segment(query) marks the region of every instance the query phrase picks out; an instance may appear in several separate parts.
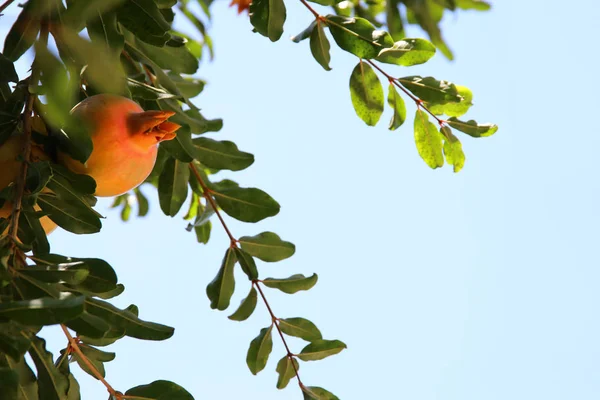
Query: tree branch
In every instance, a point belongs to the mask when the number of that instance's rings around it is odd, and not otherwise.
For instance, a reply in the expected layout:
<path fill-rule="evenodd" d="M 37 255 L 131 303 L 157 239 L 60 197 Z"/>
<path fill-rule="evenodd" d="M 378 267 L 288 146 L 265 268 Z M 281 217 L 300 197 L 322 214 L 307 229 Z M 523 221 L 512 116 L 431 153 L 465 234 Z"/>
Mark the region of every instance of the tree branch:
<path fill-rule="evenodd" d="M 31 137 L 32 125 L 32 116 L 33 106 L 36 95 L 28 91 L 25 109 L 23 115 L 23 133 L 25 140 L 23 145 L 21 167 L 16 183 L 16 196 L 13 203 L 13 208 L 11 214 L 11 221 L 8 234 L 14 243 L 17 241 L 19 220 L 24 192 L 32 141 Z M 28 86 L 34 86 L 38 84 L 40 72 L 35 58 L 32 65 L 32 71 L 28 81 Z M 48 36 L 48 25 L 46 21 L 42 21 L 39 41 L 45 46 L 47 46 Z"/>
<path fill-rule="evenodd" d="M 12 3 L 15 1 L 13 0 L 9 0 L 5 1 L 1 6 L 0 4 L 0 13 L 5 9 Z"/>
<path fill-rule="evenodd" d="M 212 195 L 211 196 L 212 191 L 203 180 L 200 174 L 193 163 L 189 164 L 191 170 L 196 178 L 199 184 L 203 190 L 204 196 L 211 205 L 215 212 L 230 240 L 231 244 L 231 248 L 237 247 L 238 240 L 233 236 L 225 222 Z M 300 386 L 302 388 L 304 387 L 301 381 L 298 370 L 293 361 L 294 355 L 290 350 L 286 340 L 278 324 L 278 319 L 273 312 L 260 286 L 260 282 L 257 280 L 251 280 L 252 284 L 258 291 L 270 315 L 273 324 L 275 325 L 283 343 L 287 353 L 287 357 L 290 359 Z"/>

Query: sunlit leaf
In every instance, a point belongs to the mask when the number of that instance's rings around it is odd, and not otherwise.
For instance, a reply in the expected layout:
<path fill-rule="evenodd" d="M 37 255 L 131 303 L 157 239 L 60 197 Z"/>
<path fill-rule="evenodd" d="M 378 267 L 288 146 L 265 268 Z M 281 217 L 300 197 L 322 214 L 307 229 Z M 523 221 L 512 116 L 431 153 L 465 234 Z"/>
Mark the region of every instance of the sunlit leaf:
<path fill-rule="evenodd" d="M 247 355 L 246 362 L 252 374 L 255 375 L 264 369 L 266 365 L 273 346 L 272 337 L 272 333 L 273 325 L 262 329 L 257 337 L 251 341 Z"/>

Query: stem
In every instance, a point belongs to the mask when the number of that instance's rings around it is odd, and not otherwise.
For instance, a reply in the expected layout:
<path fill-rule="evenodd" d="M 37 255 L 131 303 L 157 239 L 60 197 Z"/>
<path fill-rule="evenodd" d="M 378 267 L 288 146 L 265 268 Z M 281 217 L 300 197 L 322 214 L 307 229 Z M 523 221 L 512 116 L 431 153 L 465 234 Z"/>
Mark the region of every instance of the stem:
<path fill-rule="evenodd" d="M 195 166 L 190 162 L 190 168 L 192 172 L 195 176 L 198 182 L 203 190 L 204 196 L 210 204 L 214 210 L 217 216 L 225 230 L 229 238 L 231 243 L 231 247 L 235 247 L 237 242 L 237 241 L 230 231 L 225 222 L 212 195 L 210 194 L 212 191 L 206 184 L 203 180 Z"/>
<path fill-rule="evenodd" d="M 258 280 L 253 280 L 252 283 L 258 291 L 263 301 L 264 302 L 273 322 L 277 329 L 277 330 L 287 352 L 287 356 L 290 360 L 299 384 L 302 388 L 303 385 L 299 375 L 299 372 L 293 360 L 293 354 L 290 350 L 283 334 L 280 328 L 278 322 L 278 318 L 274 314 L 261 288 Z"/>
<path fill-rule="evenodd" d="M 189 165 L 192 172 L 196 178 L 204 193 L 206 200 L 210 203 L 219 219 L 231 242 L 231 248 L 237 247 L 237 241 L 230 231 L 224 220 L 212 195 L 211 194 L 212 190 L 208 187 L 202 178 L 196 167 L 192 162 Z M 260 282 L 257 280 L 252 280 L 252 284 L 258 291 L 270 315 L 273 324 L 275 325 L 283 343 L 287 353 L 287 357 L 291 360 L 298 382 L 302 389 L 304 386 L 301 381 L 298 370 L 293 361 L 293 353 L 291 352 L 283 334 L 278 324 L 278 319 L 273 312 L 260 286 Z"/>
<path fill-rule="evenodd" d="M 301 3 L 314 15 L 316 19 L 322 19 L 322 17 L 308 4 L 306 0 L 300 0 Z"/>
<path fill-rule="evenodd" d="M 19 220 L 24 192 L 29 160 L 31 152 L 31 147 L 32 141 L 31 137 L 32 125 L 32 113 L 34 102 L 36 95 L 28 92 L 27 99 L 23 116 L 23 132 L 25 139 L 22 152 L 22 159 L 20 172 L 17 178 L 16 187 L 16 196 L 14 200 L 11 216 L 11 221 L 8 234 L 14 243 L 17 241 L 18 229 Z M 38 84 L 40 73 L 35 59 L 32 65 L 32 72 L 29 78 L 28 86 L 34 86 Z M 48 24 L 43 20 L 40 33 L 40 42 L 47 47 L 48 35 Z M 2 7 L 8 6 L 6 2 Z"/>
<path fill-rule="evenodd" d="M 367 62 L 381 73 L 392 83 L 397 87 L 416 103 L 417 107 L 424 109 L 427 113 L 431 115 L 438 123 L 441 127 L 445 121 L 441 119 L 432 112 L 424 105 L 422 100 L 415 96 L 398 82 L 398 80 L 387 73 L 371 60 L 364 60 Z"/>
<path fill-rule="evenodd" d="M 12 3 L 15 1 L 13 0 L 9 0 L 5 1 L 1 6 L 0 4 L 0 13 L 5 9 Z"/>
<path fill-rule="evenodd" d="M 104 379 L 100 373 L 94 366 L 87 358 L 83 353 L 79 347 L 76 339 L 72 337 L 65 325 L 60 325 L 69 342 L 69 347 L 80 357 L 81 361 L 85 363 L 88 368 L 93 372 L 96 378 L 102 382 L 111 396 L 119 398 L 120 393 L 114 390 L 110 384 Z"/>

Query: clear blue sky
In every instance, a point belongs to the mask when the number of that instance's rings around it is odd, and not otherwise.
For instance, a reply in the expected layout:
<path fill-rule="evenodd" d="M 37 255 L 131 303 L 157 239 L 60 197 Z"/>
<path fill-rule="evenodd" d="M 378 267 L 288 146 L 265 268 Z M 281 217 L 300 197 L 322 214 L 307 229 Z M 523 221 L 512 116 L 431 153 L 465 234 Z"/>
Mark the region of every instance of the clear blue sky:
<path fill-rule="evenodd" d="M 249 22 L 220 0 L 213 6 L 216 58 L 213 64 L 203 63 L 198 75 L 210 82 L 197 102 L 208 117 L 223 117 L 225 129 L 211 137 L 233 140 L 244 150 L 254 153 L 257 161 L 249 170 L 229 175 L 243 185 L 264 188 L 283 205 L 279 215 L 255 225 L 227 220 L 236 236 L 271 230 L 297 245 L 297 255 L 282 263 L 258 265 L 262 277 L 318 272 L 320 279 L 315 289 L 292 296 L 269 290 L 267 296 L 279 317 L 303 316 L 315 322 L 326 338 L 344 340 L 349 349 L 327 360 L 301 364 L 301 377 L 306 384 L 324 386 L 343 399 L 474 400 L 593 399 L 600 397 L 600 352 L 598 230 L 600 223 L 600 184 L 597 152 L 600 146 L 593 82 L 599 68 L 596 48 L 598 2 L 588 0 L 571 7 L 557 1 L 495 1 L 492 12 L 450 14 L 443 24 L 444 33 L 457 57 L 452 64 L 439 55 L 428 64 L 406 70 L 387 68 L 396 75 L 431 75 L 471 87 L 476 103 L 467 116 L 500 125 L 497 135 L 479 140 L 463 137 L 468 164 L 456 175 L 448 168 L 432 171 L 418 158 L 410 124 L 393 133 L 386 129 L 389 112 L 375 129 L 366 127 L 354 114 L 349 98 L 348 77 L 357 59 L 334 48 L 331 72 L 325 72 L 310 56 L 308 41 L 297 45 L 286 39 L 274 44 L 252 32 Z M 209 246 L 197 245 L 181 219 L 161 216 L 156 200 L 152 202 L 152 216 L 124 224 L 104 200 L 98 208 L 108 217 L 99 236 L 77 236 L 61 231 L 51 235 L 53 250 L 64 255 L 102 257 L 114 266 L 127 291 L 115 301 L 121 307 L 137 303 L 142 318 L 175 326 L 174 338 L 160 343 L 125 339 L 112 346 L 118 357 L 107 366 L 107 380 L 120 391 L 158 379 L 170 379 L 184 386 L 199 399 L 298 399 L 302 396 L 293 381 L 283 392 L 276 389 L 275 363 L 284 353 L 277 337 L 269 365 L 255 378 L 244 365 L 248 344 L 270 320 L 262 304 L 248 322 L 236 323 L 209 308 L 204 287 L 215 275 L 228 241 L 217 224 Z M 289 1 L 286 38 L 309 25 L 312 16 L 295 1 Z M 84 400 L 104 400 L 107 396 L 102 384 L 80 373 Z M 66 342 L 55 327 L 45 330 L 55 354 Z M 237 305 L 249 287 L 240 273 L 233 305 Z M 17 9 L 13 4 L 0 24 L 1 38 Z M 304 344 L 291 340 L 292 349 L 299 351 Z M 28 65 L 22 63 L 19 72 L 24 77 Z"/>

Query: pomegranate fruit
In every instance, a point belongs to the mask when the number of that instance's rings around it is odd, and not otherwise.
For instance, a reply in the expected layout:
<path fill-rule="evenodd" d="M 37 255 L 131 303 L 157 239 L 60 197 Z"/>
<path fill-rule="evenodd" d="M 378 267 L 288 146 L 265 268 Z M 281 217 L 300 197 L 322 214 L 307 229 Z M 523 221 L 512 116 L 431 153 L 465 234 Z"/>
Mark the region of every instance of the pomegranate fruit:
<path fill-rule="evenodd" d="M 5 189 L 10 183 L 15 183 L 20 171 L 21 166 L 21 162 L 17 160 L 18 155 L 21 154 L 23 146 L 23 136 L 13 136 L 0 146 L 0 190 Z M 43 217 L 39 220 L 45 232 L 49 234 L 56 229 L 57 225 L 47 217 Z M 13 206 L 12 202 L 6 202 L 0 209 L 0 217 L 7 218 L 10 216 Z M 42 150 L 36 147 L 32 147 L 32 160 L 35 161 L 43 159 L 47 159 Z M 35 211 L 40 211 L 39 207 L 35 206 Z"/>
<path fill-rule="evenodd" d="M 95 196 L 106 197 L 120 195 L 138 186 L 149 176 L 155 164 L 159 142 L 173 139 L 179 125 L 166 120 L 176 113 L 169 111 L 144 111 L 136 102 L 124 97 L 106 94 L 98 94 L 90 97 L 82 101 L 71 110 L 71 114 L 90 124 L 91 129 L 90 134 L 93 144 L 93 150 L 85 165 L 63 153 L 59 153 L 59 161 L 75 173 L 87 174 L 94 178 L 97 184 Z"/>

